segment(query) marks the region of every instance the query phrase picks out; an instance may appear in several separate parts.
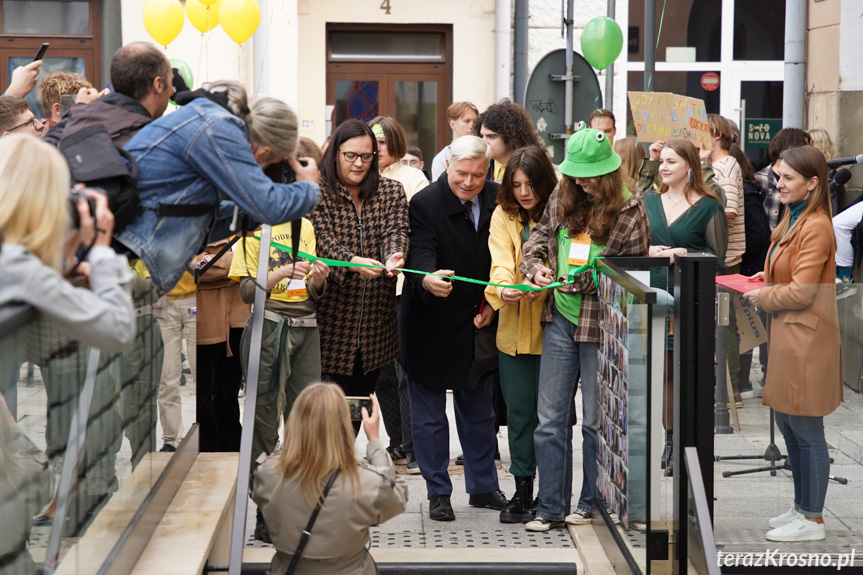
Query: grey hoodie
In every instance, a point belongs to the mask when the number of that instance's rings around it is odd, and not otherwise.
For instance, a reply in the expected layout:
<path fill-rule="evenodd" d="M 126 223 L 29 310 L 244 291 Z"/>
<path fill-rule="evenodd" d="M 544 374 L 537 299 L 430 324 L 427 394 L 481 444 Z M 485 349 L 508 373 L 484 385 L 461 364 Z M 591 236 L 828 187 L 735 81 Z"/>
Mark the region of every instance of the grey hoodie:
<path fill-rule="evenodd" d="M 93 246 L 88 258 L 91 266 L 90 289 L 74 287 L 56 270 L 46 265 L 27 249 L 17 244 L 3 243 L 0 252 L 0 273 L 4 279 L 0 283 L 0 306 L 13 302 L 22 302 L 30 305 L 59 332 L 72 339 L 109 353 L 119 352 L 130 347 L 134 340 L 136 327 L 135 316 L 130 292 L 134 279 L 125 256 L 118 255 L 109 247 Z"/>

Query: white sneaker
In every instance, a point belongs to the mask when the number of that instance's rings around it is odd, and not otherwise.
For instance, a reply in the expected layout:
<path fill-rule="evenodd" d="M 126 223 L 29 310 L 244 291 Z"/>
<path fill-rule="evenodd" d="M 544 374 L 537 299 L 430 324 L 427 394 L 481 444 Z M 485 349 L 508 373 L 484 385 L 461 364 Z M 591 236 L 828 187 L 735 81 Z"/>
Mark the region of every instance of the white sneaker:
<path fill-rule="evenodd" d="M 565 522 L 570 525 L 587 525 L 592 523 L 592 514 L 590 511 L 582 510 L 577 510 L 577 511 L 565 517 Z"/>
<path fill-rule="evenodd" d="M 565 527 L 566 523 L 562 521 L 551 521 L 541 518 L 537 518 L 531 521 L 530 521 L 524 525 L 527 531 L 536 532 L 545 532 L 555 528 Z"/>
<path fill-rule="evenodd" d="M 798 513 L 796 507 L 792 504 L 791 508 L 784 513 L 778 516 L 771 518 L 768 522 L 769 527 L 773 529 L 780 527 L 788 523 L 797 517 Z"/>
<path fill-rule="evenodd" d="M 817 541 L 826 539 L 826 533 L 824 523 L 816 523 L 808 520 L 802 515 L 798 513 L 796 517 L 788 523 L 772 530 L 766 534 L 766 539 L 770 541 L 779 542 L 788 542 Z"/>

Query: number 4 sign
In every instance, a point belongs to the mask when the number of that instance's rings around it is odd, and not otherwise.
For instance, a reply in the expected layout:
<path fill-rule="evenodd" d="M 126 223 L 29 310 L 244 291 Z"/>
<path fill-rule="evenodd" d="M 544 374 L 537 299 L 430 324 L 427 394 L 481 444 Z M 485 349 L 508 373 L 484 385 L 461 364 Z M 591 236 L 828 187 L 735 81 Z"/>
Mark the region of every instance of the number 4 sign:
<path fill-rule="evenodd" d="M 383 0 L 380 6 L 380 10 L 384 10 L 387 15 L 391 14 L 390 9 L 391 11 L 391 4 L 390 0 Z"/>

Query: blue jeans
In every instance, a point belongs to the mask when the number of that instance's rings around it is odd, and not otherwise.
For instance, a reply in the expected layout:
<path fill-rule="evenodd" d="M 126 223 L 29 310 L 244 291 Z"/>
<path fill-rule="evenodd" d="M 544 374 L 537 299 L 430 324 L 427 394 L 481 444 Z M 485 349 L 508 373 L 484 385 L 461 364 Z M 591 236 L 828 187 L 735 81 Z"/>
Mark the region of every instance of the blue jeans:
<path fill-rule="evenodd" d="M 577 327 L 555 310 L 552 321 L 545 326 L 539 384 L 538 405 L 538 424 L 534 437 L 539 476 L 539 501 L 537 516 L 550 521 L 561 521 L 570 513 L 572 488 L 572 427 L 575 423 L 572 408 L 580 372 L 582 385 L 583 482 L 577 510 L 591 510 L 596 496 L 598 424 L 597 357 L 599 343 L 581 343 L 573 340 Z"/>
<path fill-rule="evenodd" d="M 830 460 L 824 432 L 823 417 L 798 416 L 790 415 L 775 411 L 775 423 L 784 437 L 794 485 L 794 502 L 800 513 L 809 518 L 821 518 L 829 479 Z"/>

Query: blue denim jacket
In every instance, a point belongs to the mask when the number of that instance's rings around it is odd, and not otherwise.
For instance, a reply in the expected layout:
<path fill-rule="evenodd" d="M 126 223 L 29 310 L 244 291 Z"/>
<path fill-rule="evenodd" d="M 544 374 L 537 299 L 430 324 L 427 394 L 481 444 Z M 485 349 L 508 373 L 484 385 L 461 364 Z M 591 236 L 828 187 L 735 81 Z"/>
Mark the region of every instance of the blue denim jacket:
<path fill-rule="evenodd" d="M 273 224 L 291 221 L 312 211 L 320 201 L 320 191 L 317 182 L 304 181 L 286 185 L 273 183 L 256 162 L 249 145 L 244 121 L 206 98 L 198 98 L 170 114 L 152 122 L 140 130 L 124 147 L 135 157 L 140 169 L 138 184 L 140 199 L 146 211 L 114 237 L 140 257 L 150 272 L 154 286 L 161 295 L 168 292 L 177 282 L 204 242 L 214 242 L 228 237 L 235 204 L 255 222 Z M 159 205 L 219 205 L 214 223 L 212 214 L 193 217 L 159 217 L 155 211 Z M 208 239 L 207 232 L 212 224 L 212 230 Z"/>

